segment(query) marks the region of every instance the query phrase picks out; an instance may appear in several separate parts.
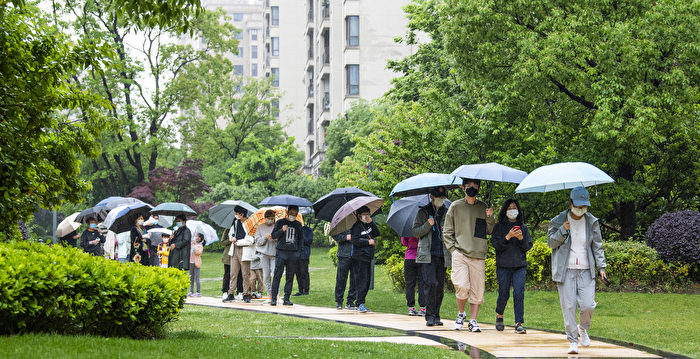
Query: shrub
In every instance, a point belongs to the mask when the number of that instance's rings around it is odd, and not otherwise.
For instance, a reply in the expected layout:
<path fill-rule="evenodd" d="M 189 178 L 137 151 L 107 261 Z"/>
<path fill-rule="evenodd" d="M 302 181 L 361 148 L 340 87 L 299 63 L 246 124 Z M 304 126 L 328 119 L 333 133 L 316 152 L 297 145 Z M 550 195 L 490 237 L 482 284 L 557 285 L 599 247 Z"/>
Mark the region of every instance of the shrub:
<path fill-rule="evenodd" d="M 224 246 L 221 244 L 221 240 L 214 242 L 205 246 L 204 247 L 204 252 L 210 252 L 223 253 Z"/>
<path fill-rule="evenodd" d="M 66 334 L 88 334 L 112 336 L 153 337 L 160 333 L 164 324 L 177 318 L 180 310 L 184 305 L 189 276 L 181 270 L 146 267 L 136 264 L 123 264 L 119 262 L 89 255 L 77 249 L 58 246 L 50 247 L 40 244 L 24 242 L 0 243 L 0 322 L 5 323 L 0 329 L 0 334 L 9 334 L 33 332 L 54 332 Z"/>
<path fill-rule="evenodd" d="M 394 288 L 399 291 L 403 291 L 406 289 L 406 285 L 404 273 L 404 261 L 403 256 L 398 255 L 394 254 L 385 261 L 384 268 L 392 283 Z"/>
<path fill-rule="evenodd" d="M 672 212 L 666 213 L 653 222 L 646 232 L 646 243 L 657 251 L 662 258 L 669 262 L 676 262 L 700 264 L 700 236 L 698 231 L 700 228 L 700 211 L 685 210 L 684 211 Z"/>
<path fill-rule="evenodd" d="M 337 267 L 338 263 L 337 255 L 338 247 L 336 246 L 334 246 L 330 248 L 328 252 L 328 255 L 332 262 L 335 267 Z"/>
<path fill-rule="evenodd" d="M 536 285 L 550 280 L 551 276 L 551 250 L 547 244 L 546 237 L 541 237 L 533 240 L 533 247 L 528 251 L 526 256 L 528 265 L 526 278 L 529 283 Z"/>

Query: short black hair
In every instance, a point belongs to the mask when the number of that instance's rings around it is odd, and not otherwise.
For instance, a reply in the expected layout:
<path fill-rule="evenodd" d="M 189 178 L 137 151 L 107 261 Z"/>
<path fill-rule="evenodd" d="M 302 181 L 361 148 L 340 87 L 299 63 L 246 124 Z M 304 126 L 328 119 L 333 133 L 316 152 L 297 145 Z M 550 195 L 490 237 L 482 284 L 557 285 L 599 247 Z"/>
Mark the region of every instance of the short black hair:
<path fill-rule="evenodd" d="M 287 208 L 288 212 L 290 210 L 296 210 L 297 212 L 299 211 L 299 207 L 296 205 L 289 205 Z"/>
<path fill-rule="evenodd" d="M 358 208 L 356 212 L 358 215 L 364 213 L 370 213 L 370 209 L 366 206 L 361 206 L 363 207 Z"/>
<path fill-rule="evenodd" d="M 433 196 L 434 197 L 446 197 L 447 195 L 447 193 L 444 186 L 438 186 L 430 189 L 429 194 Z"/>
<path fill-rule="evenodd" d="M 178 214 L 175 218 L 176 220 L 179 219 L 185 221 L 186 221 L 186 215 L 182 214 Z"/>
<path fill-rule="evenodd" d="M 274 219 L 275 215 L 275 211 L 269 209 L 265 211 L 264 216 L 266 218 L 273 217 Z"/>
<path fill-rule="evenodd" d="M 244 207 L 237 205 L 234 208 L 234 212 L 237 214 L 241 214 L 245 216 L 246 216 L 248 212 Z"/>
<path fill-rule="evenodd" d="M 470 182 L 474 182 L 476 184 L 480 187 L 481 181 L 480 179 L 463 178 L 462 185 L 466 185 Z"/>

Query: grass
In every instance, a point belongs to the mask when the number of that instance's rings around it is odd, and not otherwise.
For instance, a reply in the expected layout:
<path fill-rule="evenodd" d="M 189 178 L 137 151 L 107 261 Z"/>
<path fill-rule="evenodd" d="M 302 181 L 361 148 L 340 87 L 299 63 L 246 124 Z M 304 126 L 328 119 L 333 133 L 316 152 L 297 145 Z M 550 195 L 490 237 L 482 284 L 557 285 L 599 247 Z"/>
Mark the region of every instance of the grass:
<path fill-rule="evenodd" d="M 695 321 L 691 318 L 700 318 L 700 296 L 691 294 L 630 293 L 600 292 L 596 294 L 597 306 L 590 335 L 594 337 L 611 339 L 638 344 L 661 350 L 700 358 L 700 338 L 695 331 L 690 329 Z M 313 248 L 310 262 L 311 272 L 310 296 L 293 297 L 294 303 L 328 307 L 335 306 L 333 291 L 335 282 L 335 268 L 327 255 L 327 249 Z M 525 315 L 526 327 L 560 331 L 564 329 L 557 291 L 527 291 L 525 298 Z M 375 268 L 375 289 L 370 291 L 365 304 L 373 311 L 406 314 L 405 295 L 394 290 L 381 265 Z M 206 253 L 203 267 L 202 278 L 221 278 L 223 270 L 220 254 Z M 495 321 L 495 305 L 498 292 L 487 292 L 478 317 L 479 322 L 491 323 Z M 441 313 L 445 321 L 453 320 L 457 313 L 454 293 L 446 293 L 443 303 Z M 221 296 L 221 280 L 204 282 L 203 295 Z M 505 324 L 513 324 L 513 308 L 511 299 L 505 312 Z M 297 292 L 295 283 L 293 292 Z"/>
<path fill-rule="evenodd" d="M 15 358 L 145 358 L 151 357 L 168 358 L 224 358 L 232 356 L 246 358 L 292 357 L 305 358 L 365 358 L 369 357 L 464 358 L 462 353 L 438 348 L 399 344 L 350 342 L 301 339 L 312 337 L 336 337 L 397 335 L 395 332 L 357 327 L 338 323 L 296 318 L 272 314 L 265 314 L 192 306 L 185 306 L 179 321 L 169 324 L 165 338 L 160 340 L 139 340 L 124 338 L 109 338 L 86 336 L 67 336 L 47 334 L 35 334 L 18 336 L 0 337 L 0 352 L 2 357 Z"/>

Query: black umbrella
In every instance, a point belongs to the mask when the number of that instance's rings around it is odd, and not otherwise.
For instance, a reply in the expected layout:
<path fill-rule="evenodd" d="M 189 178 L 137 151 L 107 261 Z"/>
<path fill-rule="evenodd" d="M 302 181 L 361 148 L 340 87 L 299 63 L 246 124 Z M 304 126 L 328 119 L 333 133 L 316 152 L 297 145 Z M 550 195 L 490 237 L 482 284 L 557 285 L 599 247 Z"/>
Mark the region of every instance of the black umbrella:
<path fill-rule="evenodd" d="M 406 197 L 398 200 L 392 204 L 386 223 L 388 225 L 402 237 L 413 237 L 413 226 L 414 220 L 421 206 L 424 206 L 430 204 L 430 199 L 429 195 L 418 195 L 416 196 Z M 446 200 L 444 205 L 447 209 L 451 205 L 450 201 Z"/>
<path fill-rule="evenodd" d="M 94 207 L 88 208 L 80 212 L 80 214 L 76 217 L 75 221 L 81 223 L 87 223 L 89 218 L 93 218 L 97 220 L 97 222 L 102 222 L 110 211 L 104 206 L 98 206 Z"/>
<path fill-rule="evenodd" d="M 373 194 L 355 187 L 345 187 L 336 189 L 320 198 L 312 205 L 315 213 L 316 218 L 330 222 L 339 208 L 349 201 L 357 197 L 364 196 L 368 196 L 377 197 Z"/>
<path fill-rule="evenodd" d="M 299 197 L 286 194 L 282 194 L 284 195 L 279 195 L 266 198 L 258 204 L 261 206 L 286 206 L 295 205 L 299 207 L 311 207 L 312 203 L 308 200 L 304 198 Z"/>
<path fill-rule="evenodd" d="M 115 207 L 107 216 L 104 221 L 104 225 L 110 230 L 116 233 L 119 233 L 127 231 L 134 227 L 136 219 L 140 216 L 147 218 L 149 210 L 153 207 L 151 205 L 144 203 L 135 203 Z"/>

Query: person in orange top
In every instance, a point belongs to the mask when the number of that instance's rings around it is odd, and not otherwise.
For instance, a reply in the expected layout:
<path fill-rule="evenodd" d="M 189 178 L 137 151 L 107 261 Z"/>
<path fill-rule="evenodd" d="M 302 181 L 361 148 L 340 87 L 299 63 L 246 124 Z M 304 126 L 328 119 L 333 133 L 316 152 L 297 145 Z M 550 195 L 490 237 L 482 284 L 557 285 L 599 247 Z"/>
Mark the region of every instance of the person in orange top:
<path fill-rule="evenodd" d="M 161 237 L 162 241 L 158 246 L 158 250 L 157 250 L 159 258 L 160 267 L 164 268 L 168 268 L 168 259 L 170 251 L 169 246 L 170 234 L 164 232 Z"/>
<path fill-rule="evenodd" d="M 196 233 L 195 238 L 195 242 L 192 246 L 192 251 L 190 257 L 190 263 L 189 267 L 190 277 L 190 291 L 187 296 L 201 297 L 200 270 L 202 263 L 201 255 L 203 251 L 203 245 L 205 241 L 202 233 Z M 195 282 L 196 284 L 197 290 L 195 293 L 194 291 Z"/>

